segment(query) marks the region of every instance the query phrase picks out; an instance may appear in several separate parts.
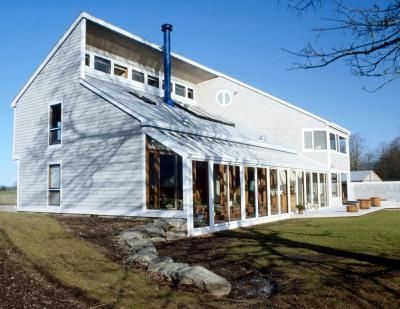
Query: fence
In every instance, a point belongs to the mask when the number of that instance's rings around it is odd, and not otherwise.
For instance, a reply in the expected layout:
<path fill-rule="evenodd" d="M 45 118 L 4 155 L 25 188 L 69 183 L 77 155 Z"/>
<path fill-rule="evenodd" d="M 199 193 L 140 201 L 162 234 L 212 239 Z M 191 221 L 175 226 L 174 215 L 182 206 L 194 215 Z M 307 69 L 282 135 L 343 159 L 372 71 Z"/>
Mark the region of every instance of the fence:
<path fill-rule="evenodd" d="M 355 182 L 351 183 L 353 190 L 355 199 L 364 198 L 369 198 L 373 196 L 379 197 L 383 199 L 394 201 L 400 201 L 400 181 L 384 181 L 382 182 Z"/>

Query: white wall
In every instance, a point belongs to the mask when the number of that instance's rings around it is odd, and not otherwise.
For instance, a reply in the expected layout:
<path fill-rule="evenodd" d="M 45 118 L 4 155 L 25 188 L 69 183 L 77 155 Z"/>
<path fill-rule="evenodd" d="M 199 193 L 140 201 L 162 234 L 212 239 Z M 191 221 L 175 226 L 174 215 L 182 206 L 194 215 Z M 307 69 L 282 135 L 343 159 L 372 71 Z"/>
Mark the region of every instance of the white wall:
<path fill-rule="evenodd" d="M 395 201 L 400 201 L 400 181 L 392 181 L 384 182 L 378 181 L 380 182 L 370 182 L 350 183 L 353 190 L 355 199 L 364 198 L 369 198 L 375 196 L 380 197 L 384 199 Z"/>

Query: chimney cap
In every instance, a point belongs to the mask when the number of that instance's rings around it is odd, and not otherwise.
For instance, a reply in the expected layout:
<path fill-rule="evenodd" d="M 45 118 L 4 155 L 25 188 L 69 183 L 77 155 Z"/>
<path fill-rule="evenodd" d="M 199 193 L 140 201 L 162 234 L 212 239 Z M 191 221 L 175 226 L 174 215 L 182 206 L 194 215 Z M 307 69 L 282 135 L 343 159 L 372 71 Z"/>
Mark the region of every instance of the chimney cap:
<path fill-rule="evenodd" d="M 167 24 L 163 24 L 161 27 L 161 28 L 163 32 L 168 31 L 172 31 L 173 26 L 171 24 L 165 23 Z"/>

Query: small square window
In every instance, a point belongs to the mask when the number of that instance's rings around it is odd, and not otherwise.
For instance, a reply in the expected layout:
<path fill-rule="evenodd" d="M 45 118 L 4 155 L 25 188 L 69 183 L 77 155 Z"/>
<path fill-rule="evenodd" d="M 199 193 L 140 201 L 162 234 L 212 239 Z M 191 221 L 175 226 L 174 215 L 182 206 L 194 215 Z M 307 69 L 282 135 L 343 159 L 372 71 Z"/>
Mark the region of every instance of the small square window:
<path fill-rule="evenodd" d="M 114 75 L 123 77 L 127 78 L 128 76 L 128 69 L 125 67 L 120 65 L 114 64 Z"/>
<path fill-rule="evenodd" d="M 339 149 L 341 153 L 347 153 L 346 144 L 346 138 L 341 136 L 339 136 Z"/>
<path fill-rule="evenodd" d="M 187 94 L 188 98 L 193 100 L 194 98 L 194 90 L 190 88 L 188 88 L 188 96 Z"/>
<path fill-rule="evenodd" d="M 175 84 L 175 94 L 181 96 L 185 97 L 186 95 L 186 87 L 182 85 L 178 84 Z"/>
<path fill-rule="evenodd" d="M 85 54 L 85 64 L 86 66 L 90 66 L 90 55 L 89 54 Z"/>
<path fill-rule="evenodd" d="M 147 84 L 153 87 L 158 88 L 159 88 L 159 78 L 154 76 L 148 75 L 147 82 Z"/>
<path fill-rule="evenodd" d="M 170 85 L 170 89 L 172 93 L 173 91 L 173 83 L 171 82 Z M 162 88 L 164 91 L 165 86 L 165 82 L 163 79 L 162 84 Z"/>
<path fill-rule="evenodd" d="M 139 71 L 133 70 L 132 71 L 132 80 L 142 83 L 144 83 L 144 73 Z"/>
<path fill-rule="evenodd" d="M 111 71 L 111 61 L 97 56 L 95 56 L 94 63 L 94 68 L 99 71 L 106 73 L 110 73 Z"/>
<path fill-rule="evenodd" d="M 331 133 L 330 134 L 330 149 L 332 150 L 336 150 L 336 138 L 335 134 Z"/>
<path fill-rule="evenodd" d="M 307 149 L 312 149 L 313 147 L 313 140 L 312 142 L 313 137 L 313 133 L 310 131 L 305 131 L 304 134 L 304 148 Z"/>

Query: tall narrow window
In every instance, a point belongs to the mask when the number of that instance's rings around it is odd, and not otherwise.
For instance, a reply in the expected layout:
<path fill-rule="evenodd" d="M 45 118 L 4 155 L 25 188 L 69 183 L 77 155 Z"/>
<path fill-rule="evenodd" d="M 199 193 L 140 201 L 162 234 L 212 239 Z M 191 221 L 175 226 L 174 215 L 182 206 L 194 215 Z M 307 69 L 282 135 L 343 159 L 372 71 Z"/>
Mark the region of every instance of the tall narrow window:
<path fill-rule="evenodd" d="M 336 146 L 336 135 L 332 133 L 330 133 L 330 148 L 331 150 L 335 150 L 337 149 Z"/>
<path fill-rule="evenodd" d="M 241 201 L 240 178 L 240 167 L 238 166 L 229 166 L 229 195 L 230 217 L 230 221 L 234 221 L 242 219 L 241 218 Z"/>
<path fill-rule="evenodd" d="M 267 169 L 265 168 L 257 168 L 257 173 L 258 193 L 258 209 L 259 215 L 260 217 L 269 215 L 268 214 L 267 189 Z"/>
<path fill-rule="evenodd" d="M 49 125 L 49 145 L 61 144 L 61 134 L 62 126 L 61 128 L 62 118 L 62 106 L 60 102 L 59 104 L 55 104 L 50 106 Z"/>
<path fill-rule="evenodd" d="M 347 153 L 346 144 L 346 138 L 344 137 L 339 136 L 339 149 L 341 153 Z"/>
<path fill-rule="evenodd" d="M 313 207 L 315 208 L 319 206 L 318 202 L 319 196 L 318 179 L 318 173 L 312 173 L 312 181 L 313 199 Z"/>
<path fill-rule="evenodd" d="M 114 64 L 114 75 L 123 77 L 127 78 L 128 76 L 128 69 L 125 67 L 120 65 Z"/>
<path fill-rule="evenodd" d="M 228 222 L 228 184 L 227 169 L 227 165 L 218 164 L 214 164 L 213 170 L 214 178 L 214 220 L 215 224 L 221 223 Z"/>
<path fill-rule="evenodd" d="M 208 176 L 208 163 L 199 161 L 193 161 L 192 165 L 193 181 L 193 223 L 195 228 L 209 226 L 209 189 L 208 185 L 209 181 Z"/>
<path fill-rule="evenodd" d="M 148 75 L 147 81 L 148 85 L 153 86 L 151 87 L 159 88 L 159 78 L 154 76 Z"/>
<path fill-rule="evenodd" d="M 245 197 L 246 203 L 246 218 L 253 218 L 256 216 L 255 211 L 255 168 L 251 167 L 245 167 L 245 193 L 246 199 Z"/>
<path fill-rule="evenodd" d="M 313 132 L 309 131 L 305 131 L 304 134 L 304 148 L 307 149 L 312 149 L 313 147 L 313 140 L 312 142 L 313 136 Z"/>
<path fill-rule="evenodd" d="M 85 54 L 85 64 L 86 66 L 90 66 L 90 55 L 89 54 Z"/>
<path fill-rule="evenodd" d="M 193 100 L 194 98 L 194 90 L 192 88 L 188 88 L 188 98 Z"/>
<path fill-rule="evenodd" d="M 279 214 L 278 199 L 278 183 L 277 170 L 275 169 L 271 169 L 270 172 L 270 186 L 271 214 L 274 215 Z"/>
<path fill-rule="evenodd" d="M 298 172 L 297 177 L 297 191 L 298 195 L 297 198 L 297 204 L 305 205 L 304 200 L 304 173 L 302 172 Z"/>
<path fill-rule="evenodd" d="M 310 207 L 312 203 L 311 178 L 311 174 L 308 172 L 306 172 L 305 175 L 306 175 L 305 179 L 306 189 L 306 205 L 304 205 L 308 208 Z"/>
<path fill-rule="evenodd" d="M 49 164 L 48 194 L 48 205 L 51 206 L 60 206 L 61 198 L 60 190 L 61 186 L 61 171 L 60 164 L 51 164 L 50 166 Z"/>
<path fill-rule="evenodd" d="M 95 56 L 94 62 L 94 66 L 95 70 L 97 70 L 106 73 L 110 73 L 111 71 L 111 61 L 97 56 Z"/>
<path fill-rule="evenodd" d="M 287 171 L 285 170 L 280 170 L 279 173 L 279 177 L 280 195 L 281 213 L 288 213 L 288 201 L 287 182 Z"/>
<path fill-rule="evenodd" d="M 326 174 L 321 173 L 320 176 L 320 199 L 321 205 L 319 206 L 323 207 L 327 206 L 327 196 L 326 192 L 327 192 Z"/>
<path fill-rule="evenodd" d="M 291 211 L 294 212 L 296 211 L 296 189 L 297 191 L 296 184 L 296 172 L 294 171 L 290 171 L 289 174 L 290 180 L 289 178 L 290 190 L 290 203 Z"/>
<path fill-rule="evenodd" d="M 181 210 L 183 209 L 182 164 L 182 158 L 171 150 L 155 140 L 151 138 L 147 137 L 146 157 L 147 169 L 147 207 L 150 209 Z"/>
<path fill-rule="evenodd" d="M 338 174 L 334 173 L 331 174 L 332 191 L 332 197 L 334 198 L 339 197 L 339 189 Z"/>

